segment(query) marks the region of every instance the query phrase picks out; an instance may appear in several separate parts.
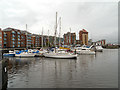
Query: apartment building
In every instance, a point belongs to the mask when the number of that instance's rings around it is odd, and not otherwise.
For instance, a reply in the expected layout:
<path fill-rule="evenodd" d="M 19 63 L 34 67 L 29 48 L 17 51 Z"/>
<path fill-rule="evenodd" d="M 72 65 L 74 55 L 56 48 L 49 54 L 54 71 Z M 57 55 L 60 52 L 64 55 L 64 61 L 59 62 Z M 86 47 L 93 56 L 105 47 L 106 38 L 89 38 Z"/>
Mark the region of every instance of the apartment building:
<path fill-rule="evenodd" d="M 75 45 L 76 43 L 76 34 L 74 33 L 67 32 L 67 33 L 63 35 L 64 39 L 64 45 Z"/>
<path fill-rule="evenodd" d="M 0 27 L 0 48 L 2 48 L 2 31 Z"/>
<path fill-rule="evenodd" d="M 82 45 L 88 45 L 88 33 L 85 29 L 81 29 L 83 30 L 79 31 L 79 40 L 80 40 Z"/>

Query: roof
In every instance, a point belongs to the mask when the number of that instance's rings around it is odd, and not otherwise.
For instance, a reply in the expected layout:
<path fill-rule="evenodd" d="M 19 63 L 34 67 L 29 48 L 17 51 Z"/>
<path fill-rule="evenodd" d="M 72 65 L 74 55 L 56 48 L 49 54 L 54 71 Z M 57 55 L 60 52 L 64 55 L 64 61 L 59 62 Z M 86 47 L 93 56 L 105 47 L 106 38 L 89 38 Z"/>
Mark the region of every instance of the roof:
<path fill-rule="evenodd" d="M 83 32 L 88 32 L 84 29 L 80 30 Z"/>

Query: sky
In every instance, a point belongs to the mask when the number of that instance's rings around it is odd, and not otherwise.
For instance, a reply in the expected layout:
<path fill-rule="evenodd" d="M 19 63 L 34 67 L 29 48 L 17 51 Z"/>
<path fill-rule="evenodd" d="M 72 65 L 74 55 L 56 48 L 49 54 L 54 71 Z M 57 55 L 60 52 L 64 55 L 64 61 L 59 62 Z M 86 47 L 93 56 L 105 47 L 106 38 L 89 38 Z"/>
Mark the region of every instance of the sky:
<path fill-rule="evenodd" d="M 8 27 L 24 30 L 26 29 L 26 23 L 28 26 L 28 31 L 35 34 L 41 34 L 42 32 L 42 26 L 43 28 L 43 34 L 48 35 L 48 29 L 49 31 L 49 35 L 54 35 L 55 29 L 55 20 L 56 12 L 58 12 L 58 21 L 60 16 L 61 18 L 61 37 L 63 37 L 63 34 L 69 32 L 71 27 L 71 32 L 76 33 L 76 39 L 79 39 L 79 31 L 83 29 L 87 30 L 89 32 L 88 37 L 89 35 L 89 39 L 91 39 L 94 41 L 105 39 L 107 43 L 117 43 L 118 41 L 118 0 L 100 0 L 102 1 L 94 0 L 48 0 L 0 0 L 0 28 L 3 29 L 7 28 Z M 57 34 L 58 35 L 59 33 L 59 27 L 58 25 Z"/>

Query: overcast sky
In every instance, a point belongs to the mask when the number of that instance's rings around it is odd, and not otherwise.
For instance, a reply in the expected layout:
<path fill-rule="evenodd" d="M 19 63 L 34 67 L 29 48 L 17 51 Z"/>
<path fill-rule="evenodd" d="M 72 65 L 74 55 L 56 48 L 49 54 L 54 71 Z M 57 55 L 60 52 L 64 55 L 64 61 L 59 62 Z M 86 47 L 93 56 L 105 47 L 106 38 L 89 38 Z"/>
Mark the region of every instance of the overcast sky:
<path fill-rule="evenodd" d="M 52 0 L 0 0 L 0 28 L 5 29 L 5 28 L 10 27 L 23 30 L 25 29 L 25 24 L 29 25 L 28 26 L 28 31 L 32 33 L 39 34 L 41 34 L 42 30 L 42 27 L 44 27 L 44 31 L 43 33 L 47 35 L 48 33 L 48 28 L 50 32 L 50 35 L 54 35 L 55 16 L 56 10 L 58 13 L 58 19 L 60 16 L 62 20 L 61 21 L 62 25 L 61 36 L 61 38 L 65 32 L 66 34 L 69 30 L 70 32 L 69 27 L 70 29 L 71 27 L 71 32 L 75 32 L 77 36 L 77 39 L 79 39 L 79 35 L 78 34 L 80 30 L 85 29 L 89 32 L 89 39 L 93 38 L 93 42 L 94 41 L 102 39 L 106 39 L 108 43 L 109 42 L 115 43 L 118 39 L 118 0 L 103 0 L 100 2 L 95 1 L 97 0 L 92 0 L 91 2 L 87 0 L 65 0 L 58 0 L 60 1 Z M 58 28 L 58 32 L 59 34 L 59 30 Z"/>

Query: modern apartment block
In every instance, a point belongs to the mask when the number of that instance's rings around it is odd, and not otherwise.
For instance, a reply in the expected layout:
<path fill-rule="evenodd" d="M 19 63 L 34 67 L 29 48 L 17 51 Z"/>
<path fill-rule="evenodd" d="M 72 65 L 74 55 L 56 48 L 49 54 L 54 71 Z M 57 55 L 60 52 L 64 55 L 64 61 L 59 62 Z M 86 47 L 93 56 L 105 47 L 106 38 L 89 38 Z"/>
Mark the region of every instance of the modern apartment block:
<path fill-rule="evenodd" d="M 26 46 L 26 35 L 25 31 L 21 31 L 21 36 L 20 41 L 21 39 L 21 45 L 20 43 L 21 48 L 25 48 Z"/>
<path fill-rule="evenodd" d="M 2 48 L 2 31 L 0 27 L 0 48 Z"/>
<path fill-rule="evenodd" d="M 42 37 L 43 37 L 43 46 L 48 46 L 49 43 L 49 47 L 50 46 L 54 46 L 54 36 L 49 36 L 49 42 L 48 41 L 48 37 L 47 35 L 43 35 L 43 36 L 42 35 L 32 34 L 30 32 L 23 30 L 16 29 L 12 28 L 8 28 L 1 30 L 0 28 L 0 47 L 7 48 L 26 48 L 41 47 L 42 45 Z M 57 41 L 58 43 L 58 38 Z"/>
<path fill-rule="evenodd" d="M 63 35 L 64 39 L 64 45 L 75 45 L 76 43 L 76 34 L 74 33 L 67 32 L 67 33 Z"/>
<path fill-rule="evenodd" d="M 27 48 L 25 47 L 31 48 L 31 33 L 24 31 L 19 30 L 17 29 L 11 28 L 7 28 L 2 31 L 3 33 L 3 48 L 18 48 L 22 47 L 23 48 Z"/>
<path fill-rule="evenodd" d="M 88 45 L 88 33 L 85 29 L 81 29 L 83 30 L 79 31 L 79 40 L 80 40 L 82 45 Z"/>
<path fill-rule="evenodd" d="M 24 31 L 23 32 L 25 33 L 26 37 L 26 48 L 31 48 L 32 46 L 32 34 L 30 32 Z"/>
<path fill-rule="evenodd" d="M 38 47 L 42 46 L 41 43 L 41 36 L 36 34 L 32 34 L 32 47 Z"/>
<path fill-rule="evenodd" d="M 12 48 L 16 47 L 20 47 L 20 30 L 15 29 L 11 28 L 7 28 L 3 30 L 3 47 L 6 48 L 11 48 L 14 47 Z"/>

